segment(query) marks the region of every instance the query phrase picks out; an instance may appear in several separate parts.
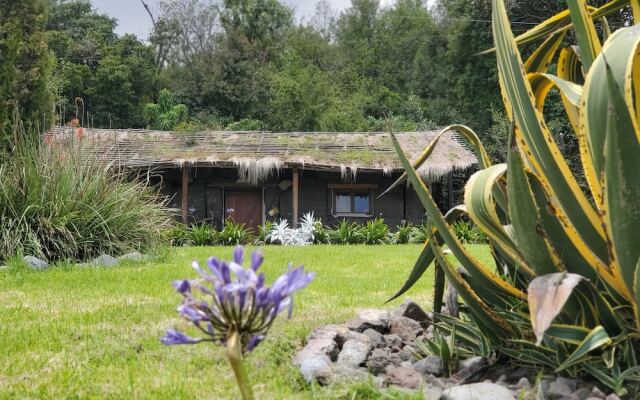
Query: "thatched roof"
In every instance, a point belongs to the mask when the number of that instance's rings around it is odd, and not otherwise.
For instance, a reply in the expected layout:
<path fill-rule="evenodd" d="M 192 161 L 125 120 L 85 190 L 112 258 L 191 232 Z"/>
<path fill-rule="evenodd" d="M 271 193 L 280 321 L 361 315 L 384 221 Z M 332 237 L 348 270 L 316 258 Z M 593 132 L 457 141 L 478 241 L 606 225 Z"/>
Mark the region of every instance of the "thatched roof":
<path fill-rule="evenodd" d="M 49 135 L 49 140 L 80 142 L 83 154 L 129 168 L 173 167 L 186 165 L 232 167 L 238 168 L 243 179 L 254 183 L 276 170 L 289 167 L 296 167 L 304 169 L 340 171 L 344 177 L 348 174 L 355 176 L 359 171 L 380 172 L 389 175 L 402 169 L 388 133 L 304 133 L 242 132 L 221 131 L 186 133 L 140 130 L 118 130 L 84 129 L 80 140 L 74 128 L 56 128 Z M 430 159 L 419 171 L 426 180 L 434 180 L 455 169 L 465 169 L 476 163 L 475 157 L 453 134 L 442 137 Z M 397 136 L 403 148 L 411 159 L 416 159 L 436 135 L 436 131 L 398 133 Z"/>

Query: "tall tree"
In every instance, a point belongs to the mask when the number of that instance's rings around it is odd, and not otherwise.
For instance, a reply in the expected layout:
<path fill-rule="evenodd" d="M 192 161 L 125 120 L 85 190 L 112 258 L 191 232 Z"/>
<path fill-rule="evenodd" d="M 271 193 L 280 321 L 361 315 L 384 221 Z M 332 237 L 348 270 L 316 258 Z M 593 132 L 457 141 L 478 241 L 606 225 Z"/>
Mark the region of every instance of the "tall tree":
<path fill-rule="evenodd" d="M 48 85 L 48 81 L 52 64 L 52 55 L 48 48 L 44 30 L 47 15 L 45 4 L 40 0 L 0 0 L 0 134 L 7 131 L 12 119 L 12 114 L 15 109 L 27 128 L 35 128 L 44 129 L 51 124 L 53 105 L 52 98 Z M 7 137 L 3 135 L 0 139 L 0 146 L 6 146 Z"/>

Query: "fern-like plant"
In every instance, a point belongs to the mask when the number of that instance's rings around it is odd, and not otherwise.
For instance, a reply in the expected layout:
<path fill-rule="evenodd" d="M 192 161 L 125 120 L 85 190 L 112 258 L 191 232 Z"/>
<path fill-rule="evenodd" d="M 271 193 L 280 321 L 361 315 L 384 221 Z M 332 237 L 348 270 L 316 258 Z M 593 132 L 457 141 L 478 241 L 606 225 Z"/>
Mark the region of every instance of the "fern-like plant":
<path fill-rule="evenodd" d="M 468 128 L 458 125 L 445 128 L 412 166 L 394 136 L 393 141 L 409 178 L 429 216 L 428 240 L 406 284 L 396 296 L 406 292 L 435 259 L 465 303 L 463 319 L 448 323 L 472 326 L 480 332 L 502 356 L 570 376 L 591 375 L 620 395 L 639 393 L 640 374 L 640 260 L 640 95 L 640 25 L 624 27 L 611 34 L 605 18 L 631 4 L 635 21 L 640 17 L 639 1 L 613 0 L 597 9 L 588 6 L 585 0 L 568 0 L 568 9 L 515 38 L 511 30 L 503 0 L 493 0 L 493 31 L 500 83 L 511 130 L 506 164 L 492 164 L 477 136 Z M 476 153 L 480 170 L 466 184 L 464 204 L 443 215 L 416 170 L 430 155 L 442 134 L 453 131 L 467 139 Z M 552 88 L 558 89 L 568 118 L 580 143 L 582 163 L 588 183 L 588 192 L 583 192 L 543 119 L 544 100 Z M 450 224 L 461 217 L 469 218 L 487 234 L 496 264 L 486 264 L 467 251 Z M 524 62 L 518 46 L 541 42 Z M 577 46 L 562 47 L 566 38 L 576 38 Z M 550 74 L 547 67 L 557 58 L 556 74 Z M 449 247 L 452 257 L 445 256 L 442 245 Z M 458 265 L 462 266 L 469 276 L 461 276 Z M 599 37 L 596 24 L 600 25 L 604 40 Z"/>

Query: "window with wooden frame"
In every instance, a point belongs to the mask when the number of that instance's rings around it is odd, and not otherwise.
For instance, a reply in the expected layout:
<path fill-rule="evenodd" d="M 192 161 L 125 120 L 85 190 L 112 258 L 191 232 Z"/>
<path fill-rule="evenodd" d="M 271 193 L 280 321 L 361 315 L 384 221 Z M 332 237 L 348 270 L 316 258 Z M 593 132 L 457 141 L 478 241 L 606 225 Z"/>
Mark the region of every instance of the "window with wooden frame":
<path fill-rule="evenodd" d="M 373 203 L 374 189 L 378 186 L 366 184 L 354 184 L 350 185 L 340 184 L 328 185 L 331 190 L 332 206 L 332 215 L 337 216 L 345 216 L 366 217 L 374 214 Z"/>

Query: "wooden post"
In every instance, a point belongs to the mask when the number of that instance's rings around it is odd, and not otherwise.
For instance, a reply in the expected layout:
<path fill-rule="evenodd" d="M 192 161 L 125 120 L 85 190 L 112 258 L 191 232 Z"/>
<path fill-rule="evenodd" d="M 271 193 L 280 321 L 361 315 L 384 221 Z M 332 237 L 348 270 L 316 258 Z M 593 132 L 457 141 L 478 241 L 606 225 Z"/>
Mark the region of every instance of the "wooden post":
<path fill-rule="evenodd" d="M 453 177 L 453 173 L 449 172 L 447 176 L 448 190 L 448 208 L 451 209 L 454 207 L 454 196 Z"/>
<path fill-rule="evenodd" d="M 292 225 L 295 229 L 298 224 L 299 200 L 299 173 L 297 168 L 293 168 L 293 176 L 292 199 Z"/>
<path fill-rule="evenodd" d="M 434 272 L 434 290 L 433 313 L 437 314 L 441 313 L 442 309 L 444 293 L 445 285 L 445 276 L 441 266 L 436 260 L 433 265 L 435 269 Z M 438 319 L 434 314 L 434 322 Z"/>
<path fill-rule="evenodd" d="M 182 165 L 182 207 L 181 209 L 183 222 L 186 224 L 188 220 L 188 196 L 189 178 L 188 169 L 186 165 Z"/>

